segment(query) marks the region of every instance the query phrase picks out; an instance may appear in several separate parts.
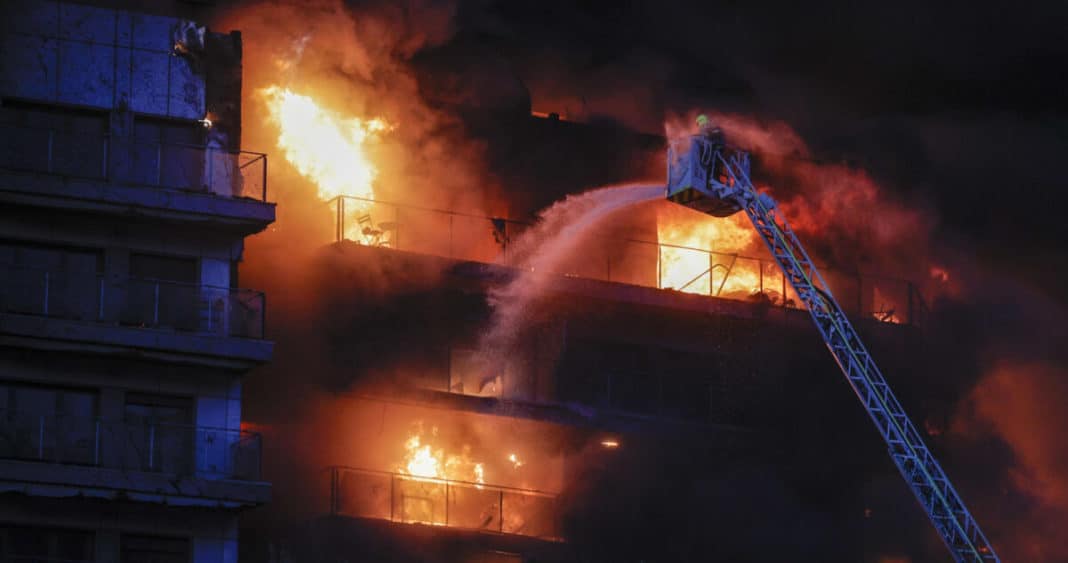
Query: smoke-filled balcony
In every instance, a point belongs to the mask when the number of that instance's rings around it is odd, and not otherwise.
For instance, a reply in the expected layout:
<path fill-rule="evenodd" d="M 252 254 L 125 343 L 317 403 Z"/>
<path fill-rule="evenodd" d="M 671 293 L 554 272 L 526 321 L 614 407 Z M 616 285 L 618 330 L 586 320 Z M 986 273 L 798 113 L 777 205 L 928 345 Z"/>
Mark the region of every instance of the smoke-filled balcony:
<path fill-rule="evenodd" d="M 258 434 L 239 430 L 49 414 L 41 414 L 0 410 L 0 486 L 4 490 L 51 496 L 75 494 L 65 489 L 75 489 L 88 496 L 110 497 L 123 490 L 135 499 L 140 495 L 146 500 L 159 500 L 171 497 L 205 498 L 238 503 L 262 502 L 267 486 L 260 483 L 261 438 Z M 248 482 L 253 486 L 227 485 L 233 481 Z"/>
<path fill-rule="evenodd" d="M 419 477 L 404 474 L 343 467 L 331 467 L 330 515 L 381 519 L 402 523 L 412 523 L 535 537 L 550 540 L 559 540 L 556 495 L 538 491 L 447 479 Z"/>
<path fill-rule="evenodd" d="M 289 480 L 273 502 L 279 511 L 310 516 L 331 516 L 349 520 L 355 526 L 380 526 L 384 522 L 418 525 L 445 534 L 478 532 L 505 536 L 509 539 L 561 540 L 560 500 L 566 488 L 565 459 L 573 447 L 573 428 L 537 420 L 496 416 L 394 401 L 382 394 L 363 396 L 324 397 L 315 410 L 314 421 L 305 420 L 295 426 L 269 425 L 262 427 L 271 449 L 266 458 L 276 464 L 278 460 L 271 452 L 285 452 L 284 457 L 301 461 L 291 466 L 295 479 Z"/>
<path fill-rule="evenodd" d="M 562 276 L 604 281 L 749 302 L 754 304 L 791 309 L 804 307 L 774 260 L 674 243 L 679 237 L 673 228 L 661 229 L 657 242 L 629 236 L 594 236 L 586 238 L 571 256 L 561 262 L 557 273 Z M 524 222 L 481 215 L 390 203 L 355 197 L 346 196 L 332 199 L 335 215 L 335 240 L 468 261 L 509 266 L 522 266 L 513 249 L 517 238 L 532 225 Z M 822 272 L 843 309 L 850 315 L 886 323 L 923 326 L 928 310 L 921 294 L 913 282 L 882 276 L 861 275 L 825 268 Z"/>
<path fill-rule="evenodd" d="M 260 291 L 137 278 L 116 278 L 95 272 L 54 271 L 6 265 L 0 267 L 0 274 L 6 282 L 0 287 L 0 333 L 49 338 L 77 340 L 102 344 L 240 357 L 256 360 L 265 353 L 269 355 L 270 343 L 262 342 L 264 335 L 265 297 Z M 226 345 L 211 344 L 225 339 Z"/>

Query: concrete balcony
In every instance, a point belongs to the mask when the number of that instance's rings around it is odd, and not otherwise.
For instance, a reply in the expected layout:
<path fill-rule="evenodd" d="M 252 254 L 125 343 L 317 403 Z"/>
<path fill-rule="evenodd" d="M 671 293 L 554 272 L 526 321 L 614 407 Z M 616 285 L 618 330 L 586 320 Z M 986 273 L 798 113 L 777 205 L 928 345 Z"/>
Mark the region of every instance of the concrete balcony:
<path fill-rule="evenodd" d="M 266 201 L 267 179 L 267 158 L 265 154 L 209 147 L 162 143 L 138 138 L 0 125 L 0 187 L 0 202 L 57 209 L 138 216 L 180 222 L 213 223 L 244 235 L 260 231 L 275 219 L 275 205 Z"/>
<path fill-rule="evenodd" d="M 417 524 L 499 534 L 521 535 L 550 541 L 561 541 L 558 518 L 557 495 L 539 491 L 444 479 L 426 478 L 402 474 L 345 467 L 331 467 L 330 515 L 337 516 L 378 519 L 407 524 Z"/>
<path fill-rule="evenodd" d="M 0 343 L 32 348 L 143 357 L 173 362 L 246 369 L 270 360 L 274 344 L 264 339 L 265 297 L 261 292 L 136 278 L 115 278 L 96 273 L 57 272 L 0 265 L 0 276 L 5 280 L 0 286 Z"/>
<path fill-rule="evenodd" d="M 556 280 L 552 283 L 561 290 L 590 296 L 699 310 L 711 307 L 738 311 L 755 310 L 802 311 L 804 306 L 771 256 L 761 258 L 633 238 L 590 236 L 572 255 L 555 266 Z M 373 200 L 351 196 L 340 196 L 330 201 L 335 210 L 335 241 L 376 249 L 439 257 L 470 264 L 459 269 L 476 276 L 507 279 L 522 263 L 514 244 L 531 224 L 517 220 Z M 845 312 L 856 319 L 883 324 L 923 327 L 927 322 L 928 308 L 918 287 L 908 280 L 821 268 L 821 272 Z"/>
<path fill-rule="evenodd" d="M 188 506 L 242 507 L 263 504 L 269 500 L 270 484 L 260 481 L 261 439 L 258 434 L 243 431 L 168 424 L 139 424 L 98 418 L 12 412 L 0 410 L 0 492 L 50 497 L 83 497 L 130 500 Z"/>

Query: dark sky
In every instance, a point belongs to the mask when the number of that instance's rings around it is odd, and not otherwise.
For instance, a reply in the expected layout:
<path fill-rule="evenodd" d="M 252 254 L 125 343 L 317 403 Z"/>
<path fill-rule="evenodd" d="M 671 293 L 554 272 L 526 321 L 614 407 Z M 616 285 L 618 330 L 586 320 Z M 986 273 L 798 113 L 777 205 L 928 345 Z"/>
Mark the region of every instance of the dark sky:
<path fill-rule="evenodd" d="M 1062 166 L 1068 151 L 1068 40 L 1068 4 L 1057 2 L 844 2 L 836 3 L 791 2 L 777 5 L 755 2 L 577 2 L 561 0 L 518 2 L 486 0 L 459 4 L 455 42 L 475 43 L 509 61 L 530 90 L 535 109 L 617 120 L 634 128 L 658 133 L 665 113 L 707 108 L 788 122 L 808 141 L 816 158 L 853 163 L 869 170 L 885 188 L 931 203 L 944 226 L 939 235 L 955 240 L 958 233 L 988 267 L 1011 268 L 1064 303 L 1057 290 L 1068 280 L 1068 269 L 1059 246 L 1068 232 L 1061 210 L 1067 184 Z"/>

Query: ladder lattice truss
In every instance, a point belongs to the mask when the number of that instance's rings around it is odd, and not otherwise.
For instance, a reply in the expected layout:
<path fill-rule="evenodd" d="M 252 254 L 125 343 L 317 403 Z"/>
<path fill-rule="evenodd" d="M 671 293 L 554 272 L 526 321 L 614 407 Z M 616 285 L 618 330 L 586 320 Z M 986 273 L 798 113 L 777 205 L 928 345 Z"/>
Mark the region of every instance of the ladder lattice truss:
<path fill-rule="evenodd" d="M 956 560 L 970 562 L 1000 561 L 993 549 L 893 393 L 850 322 L 832 295 L 830 290 L 793 231 L 779 214 L 773 199 L 756 191 L 748 176 L 748 157 L 743 153 L 726 156 L 720 150 L 714 157 L 727 173 L 729 188 L 725 191 L 745 212 L 810 314 L 832 355 L 888 445 L 890 455 Z"/>

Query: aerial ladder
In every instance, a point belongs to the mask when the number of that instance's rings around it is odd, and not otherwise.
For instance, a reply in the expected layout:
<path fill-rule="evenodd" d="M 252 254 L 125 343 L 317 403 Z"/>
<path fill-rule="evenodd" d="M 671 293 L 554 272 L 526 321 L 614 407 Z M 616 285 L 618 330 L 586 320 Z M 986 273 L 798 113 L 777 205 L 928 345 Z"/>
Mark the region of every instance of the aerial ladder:
<path fill-rule="evenodd" d="M 996 562 L 1000 560 L 895 396 L 858 335 L 794 232 L 779 212 L 773 197 L 756 190 L 750 179 L 750 161 L 748 153 L 725 145 L 719 136 L 696 135 L 672 144 L 668 156 L 667 199 L 714 216 L 725 217 L 740 211 L 745 212 L 810 315 L 827 347 L 888 446 L 889 454 L 957 562 Z"/>

